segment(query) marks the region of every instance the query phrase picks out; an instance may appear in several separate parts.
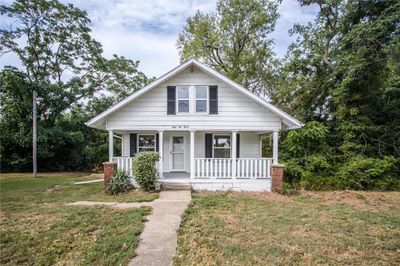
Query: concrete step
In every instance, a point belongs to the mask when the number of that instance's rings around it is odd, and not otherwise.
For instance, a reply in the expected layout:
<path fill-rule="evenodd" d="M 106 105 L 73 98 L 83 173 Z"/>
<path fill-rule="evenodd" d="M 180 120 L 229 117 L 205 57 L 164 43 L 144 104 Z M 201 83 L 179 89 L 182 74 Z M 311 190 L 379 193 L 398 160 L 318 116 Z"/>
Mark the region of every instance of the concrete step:
<path fill-rule="evenodd" d="M 160 183 L 160 189 L 163 190 L 189 190 L 191 189 L 191 185 L 188 183 L 177 183 L 169 182 L 167 183 Z"/>

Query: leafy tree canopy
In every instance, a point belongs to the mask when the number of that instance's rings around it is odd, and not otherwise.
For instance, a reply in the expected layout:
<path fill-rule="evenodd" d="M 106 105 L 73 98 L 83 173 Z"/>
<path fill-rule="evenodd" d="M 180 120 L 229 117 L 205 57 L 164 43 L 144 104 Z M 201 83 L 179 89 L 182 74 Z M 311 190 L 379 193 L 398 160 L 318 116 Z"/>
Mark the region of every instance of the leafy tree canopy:
<path fill-rule="evenodd" d="M 36 89 L 38 96 L 37 104 L 38 130 L 38 147 L 39 169 L 69 169 L 73 167 L 80 169 L 86 168 L 91 164 L 101 162 L 106 154 L 106 137 L 104 133 L 92 131 L 85 126 L 84 122 L 123 98 L 142 87 L 150 81 L 138 68 L 139 62 L 115 55 L 110 60 L 102 57 L 102 46 L 90 36 L 89 20 L 86 13 L 70 4 L 65 5 L 56 0 L 17 0 L 9 6 L 0 5 L 0 15 L 6 25 L 0 29 L 0 54 L 13 53 L 18 57 L 21 68 L 6 66 L 0 73 L 1 116 L 0 117 L 2 165 L 3 170 L 27 170 L 30 166 L 31 157 L 32 91 Z"/>
<path fill-rule="evenodd" d="M 299 38 L 290 46 L 287 57 L 281 70 L 281 78 L 272 98 L 274 102 L 291 113 L 296 115 L 305 122 L 316 120 L 328 130 L 323 141 L 312 142 L 312 153 L 302 152 L 309 147 L 303 137 L 309 138 L 311 133 L 315 134 L 317 128 L 308 122 L 306 127 L 295 133 L 290 132 L 284 142 L 284 155 L 288 160 L 288 178 L 294 183 L 298 182 L 307 188 L 322 189 L 340 189 L 344 188 L 361 189 L 400 189 L 400 160 L 400 140 L 400 2 L 393 0 L 384 1 L 364 0 L 300 0 L 301 5 L 315 5 L 320 9 L 315 21 L 306 25 L 295 25 L 292 34 L 298 34 Z"/>
<path fill-rule="evenodd" d="M 277 8 L 278 6 L 278 1 L 265 0 L 219 0 L 217 3 L 217 8 L 216 12 L 205 13 L 198 11 L 193 17 L 189 18 L 183 32 L 179 35 L 177 46 L 182 60 L 187 60 L 193 56 L 209 65 L 218 71 L 239 83 L 245 87 L 258 94 L 267 95 L 273 86 L 276 62 L 271 47 L 272 41 L 268 36 L 274 29 L 278 16 Z"/>

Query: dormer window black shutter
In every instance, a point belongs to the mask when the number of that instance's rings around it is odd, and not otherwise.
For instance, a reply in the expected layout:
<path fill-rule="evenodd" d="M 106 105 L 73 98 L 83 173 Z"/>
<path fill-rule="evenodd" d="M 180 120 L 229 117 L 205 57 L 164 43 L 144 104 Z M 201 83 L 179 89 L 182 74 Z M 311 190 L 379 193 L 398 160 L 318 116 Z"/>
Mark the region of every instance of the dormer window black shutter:
<path fill-rule="evenodd" d="M 209 87 L 209 114 L 218 114 L 218 86 L 214 85 L 210 86 Z"/>
<path fill-rule="evenodd" d="M 205 157 L 208 158 L 212 158 L 212 154 L 213 140 L 212 134 L 205 134 Z"/>
<path fill-rule="evenodd" d="M 134 157 L 137 152 L 137 134 L 135 133 L 131 134 L 130 135 L 130 157 Z"/>
<path fill-rule="evenodd" d="M 167 114 L 170 115 L 175 115 L 176 113 L 176 86 L 167 86 Z"/>

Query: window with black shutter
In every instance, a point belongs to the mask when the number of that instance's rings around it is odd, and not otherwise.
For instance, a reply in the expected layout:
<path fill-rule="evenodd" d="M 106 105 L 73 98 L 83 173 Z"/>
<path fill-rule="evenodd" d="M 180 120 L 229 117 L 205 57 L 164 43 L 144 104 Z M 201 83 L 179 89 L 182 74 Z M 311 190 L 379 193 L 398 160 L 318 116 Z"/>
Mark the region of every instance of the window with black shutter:
<path fill-rule="evenodd" d="M 175 115 L 176 113 L 176 87 L 174 86 L 168 86 L 167 89 L 167 114 L 170 115 Z"/>
<path fill-rule="evenodd" d="M 218 86 L 214 85 L 213 86 L 209 86 L 209 114 L 218 114 Z"/>

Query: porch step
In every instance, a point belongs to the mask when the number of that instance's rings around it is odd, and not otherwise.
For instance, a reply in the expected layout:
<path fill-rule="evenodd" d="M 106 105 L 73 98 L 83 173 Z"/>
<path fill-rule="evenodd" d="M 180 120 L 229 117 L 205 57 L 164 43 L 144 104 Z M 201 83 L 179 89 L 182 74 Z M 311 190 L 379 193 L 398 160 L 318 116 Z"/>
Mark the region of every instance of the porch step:
<path fill-rule="evenodd" d="M 191 189 L 191 185 L 189 183 L 173 182 L 169 182 L 167 183 L 160 183 L 160 189 L 163 190 L 189 190 Z"/>

